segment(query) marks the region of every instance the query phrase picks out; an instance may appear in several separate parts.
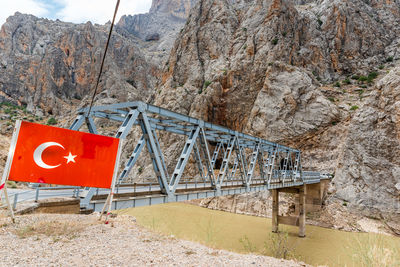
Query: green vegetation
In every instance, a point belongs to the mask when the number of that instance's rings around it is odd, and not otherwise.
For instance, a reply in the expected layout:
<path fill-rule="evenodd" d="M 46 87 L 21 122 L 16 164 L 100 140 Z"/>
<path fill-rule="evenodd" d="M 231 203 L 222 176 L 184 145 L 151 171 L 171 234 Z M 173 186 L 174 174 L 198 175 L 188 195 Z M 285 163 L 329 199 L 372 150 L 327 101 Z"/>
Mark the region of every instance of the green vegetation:
<path fill-rule="evenodd" d="M 335 102 L 335 99 L 332 97 L 328 97 L 328 100 L 332 102 Z"/>
<path fill-rule="evenodd" d="M 247 28 L 245 26 L 244 28 L 243 26 L 242 31 L 247 32 Z"/>
<path fill-rule="evenodd" d="M 27 111 L 27 109 L 25 105 L 16 105 L 12 103 L 8 102 L 0 102 L 0 113 L 3 113 L 9 115 L 4 119 L 2 120 L 8 120 L 7 125 L 12 125 L 16 120 L 21 119 L 28 121 L 35 121 L 41 120 L 41 118 L 33 115 L 31 112 Z"/>
<path fill-rule="evenodd" d="M 203 88 L 206 89 L 212 82 L 207 80 L 207 81 L 204 82 Z"/>
<path fill-rule="evenodd" d="M 350 110 L 353 111 L 357 110 L 358 109 L 360 108 L 356 105 L 352 105 L 354 106 L 351 106 Z"/>
<path fill-rule="evenodd" d="M 386 62 L 393 62 L 393 58 L 394 60 L 393 56 L 390 56 L 386 58 Z"/>
<path fill-rule="evenodd" d="M 12 181 L 7 181 L 7 187 L 10 188 L 14 189 L 18 187 L 17 186 L 16 182 Z"/>
<path fill-rule="evenodd" d="M 376 72 L 370 72 L 368 76 L 368 79 L 372 81 L 373 80 L 378 77 L 378 73 Z"/>
<path fill-rule="evenodd" d="M 280 231 L 282 232 L 274 233 L 270 233 L 269 236 L 269 240 L 265 242 L 265 248 L 271 252 L 272 256 L 276 258 L 289 259 L 296 259 L 295 250 L 295 248 L 296 242 L 290 242 L 289 237 L 289 233 L 286 231 Z"/>
<path fill-rule="evenodd" d="M 274 45 L 277 45 L 279 40 L 280 39 L 274 38 L 276 39 L 273 39 L 271 43 Z"/>
<path fill-rule="evenodd" d="M 246 50 L 247 49 L 247 45 L 246 44 L 243 46 L 243 50 Z"/>
<path fill-rule="evenodd" d="M 358 81 L 362 83 L 366 82 L 368 83 L 372 83 L 374 79 L 376 79 L 378 77 L 378 73 L 374 71 L 375 72 L 371 72 L 366 76 L 362 75 L 358 77 Z"/>
<path fill-rule="evenodd" d="M 287 36 L 287 32 L 285 30 L 283 33 L 282 31 L 282 36 L 285 37 Z"/>
<path fill-rule="evenodd" d="M 357 263 L 358 266 L 365 267 L 374 266 L 372 267 L 389 266 L 400 266 L 400 251 L 398 246 L 387 245 L 384 238 L 378 235 L 370 235 L 366 238 L 362 239 L 358 237 L 353 239 L 349 247 L 349 253 L 352 257 L 353 261 Z"/>
<path fill-rule="evenodd" d="M 243 237 L 239 239 L 239 241 L 242 245 L 244 249 L 247 253 L 252 253 L 256 252 L 257 249 L 255 245 L 251 242 L 247 236 L 243 236 Z"/>
<path fill-rule="evenodd" d="M 358 81 L 363 82 L 367 81 L 368 79 L 368 77 L 367 76 L 363 76 L 363 75 L 359 77 L 358 80 Z"/>
<path fill-rule="evenodd" d="M 345 81 L 344 79 L 342 83 L 346 85 L 352 84 L 351 83 L 350 79 L 346 78 Z"/>
<path fill-rule="evenodd" d="M 212 247 L 243 253 L 255 251 L 251 253 L 273 256 L 273 247 L 279 244 L 271 244 L 272 239 L 278 240 L 281 247 L 286 247 L 286 256 L 290 255 L 309 264 L 331 266 L 359 266 L 359 259 L 355 257 L 360 250 L 354 240 L 367 241 L 371 238 L 380 237 L 380 235 L 363 233 L 353 233 L 306 225 L 306 238 L 298 238 L 298 227 L 281 225 L 278 227 L 283 234 L 270 236 L 271 230 L 271 219 L 259 217 L 242 215 L 207 209 L 185 203 L 170 203 L 168 204 L 114 211 L 119 214 L 128 214 L 134 216 L 139 224 L 155 231 L 174 236 L 178 238 L 199 242 Z M 379 248 L 388 249 L 400 247 L 400 238 L 388 236 L 383 236 Z M 386 265 L 390 267 L 399 265 Z"/>
<path fill-rule="evenodd" d="M 341 86 L 340 82 L 336 82 L 335 84 L 334 82 L 334 87 L 336 87 L 340 88 Z"/>
<path fill-rule="evenodd" d="M 57 124 L 57 120 L 53 117 L 51 117 L 47 122 L 48 125 L 53 125 Z"/>
<path fill-rule="evenodd" d="M 318 17 L 317 22 L 319 25 L 320 26 L 322 26 L 323 23 L 321 19 L 319 18 Z"/>
<path fill-rule="evenodd" d="M 381 70 L 384 69 L 384 65 L 381 65 L 377 68 Z"/>

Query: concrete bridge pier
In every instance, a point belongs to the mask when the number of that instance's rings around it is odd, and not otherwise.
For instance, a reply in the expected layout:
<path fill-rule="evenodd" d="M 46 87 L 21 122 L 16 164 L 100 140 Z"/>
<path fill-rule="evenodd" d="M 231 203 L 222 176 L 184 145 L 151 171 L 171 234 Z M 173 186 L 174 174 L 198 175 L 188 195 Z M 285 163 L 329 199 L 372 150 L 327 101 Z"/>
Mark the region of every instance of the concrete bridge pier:
<path fill-rule="evenodd" d="M 297 226 L 299 227 L 299 237 L 305 237 L 305 226 L 306 204 L 306 193 L 307 185 L 304 185 L 293 187 L 274 189 L 270 190 L 272 191 L 272 232 L 278 233 L 279 229 L 279 224 L 283 224 Z M 298 195 L 299 202 L 298 203 L 298 210 L 299 212 L 297 216 L 279 216 L 279 192 L 291 193 Z"/>

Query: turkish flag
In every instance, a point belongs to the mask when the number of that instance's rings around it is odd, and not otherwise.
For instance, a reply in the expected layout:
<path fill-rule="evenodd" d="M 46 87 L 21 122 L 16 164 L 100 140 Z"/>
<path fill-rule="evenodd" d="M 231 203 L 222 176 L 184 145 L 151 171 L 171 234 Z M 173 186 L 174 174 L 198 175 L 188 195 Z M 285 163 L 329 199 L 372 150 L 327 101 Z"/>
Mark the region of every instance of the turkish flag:
<path fill-rule="evenodd" d="M 119 139 L 115 138 L 98 135 L 38 124 L 22 121 L 20 126 L 16 145 L 8 179 L 14 181 L 90 187 L 107 188 L 111 187 L 118 151 L 119 143 Z"/>

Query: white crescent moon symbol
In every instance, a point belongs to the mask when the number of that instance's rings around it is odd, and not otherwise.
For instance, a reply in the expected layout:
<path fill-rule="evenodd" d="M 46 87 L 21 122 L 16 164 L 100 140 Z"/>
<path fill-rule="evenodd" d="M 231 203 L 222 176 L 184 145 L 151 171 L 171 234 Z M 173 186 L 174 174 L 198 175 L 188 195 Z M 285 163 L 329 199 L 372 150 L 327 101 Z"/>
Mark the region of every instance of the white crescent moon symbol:
<path fill-rule="evenodd" d="M 62 164 L 59 164 L 55 166 L 48 165 L 43 162 L 42 155 L 43 151 L 49 147 L 53 146 L 57 146 L 62 148 L 65 149 L 61 144 L 54 142 L 47 142 L 38 146 L 35 150 L 33 155 L 35 163 L 40 167 L 46 169 L 52 169 L 60 166 Z"/>

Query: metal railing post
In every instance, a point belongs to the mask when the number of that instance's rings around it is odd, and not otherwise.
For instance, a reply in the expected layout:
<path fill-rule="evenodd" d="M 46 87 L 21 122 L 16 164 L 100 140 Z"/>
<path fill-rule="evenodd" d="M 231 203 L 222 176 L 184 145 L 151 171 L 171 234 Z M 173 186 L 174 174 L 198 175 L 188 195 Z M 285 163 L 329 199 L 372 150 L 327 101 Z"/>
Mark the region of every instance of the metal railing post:
<path fill-rule="evenodd" d="M 16 206 L 18 201 L 18 194 L 17 192 L 14 196 L 13 210 L 16 210 Z"/>
<path fill-rule="evenodd" d="M 35 202 L 37 202 L 39 197 L 39 187 L 36 188 Z"/>

